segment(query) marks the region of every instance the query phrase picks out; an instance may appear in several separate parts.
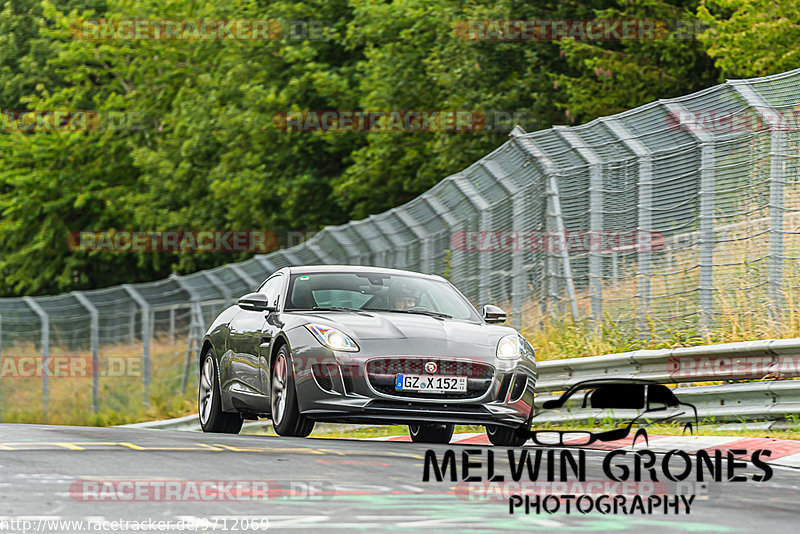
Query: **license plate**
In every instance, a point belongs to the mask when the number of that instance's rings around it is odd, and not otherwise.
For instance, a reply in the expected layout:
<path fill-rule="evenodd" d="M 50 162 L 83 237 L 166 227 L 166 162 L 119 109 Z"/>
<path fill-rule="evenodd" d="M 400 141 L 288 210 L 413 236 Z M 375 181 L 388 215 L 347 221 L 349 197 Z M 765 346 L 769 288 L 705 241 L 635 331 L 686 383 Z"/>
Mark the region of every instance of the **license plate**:
<path fill-rule="evenodd" d="M 467 392 L 467 377 L 445 376 L 433 376 L 419 375 L 397 374 L 395 382 L 395 390 L 410 390 L 422 392 Z"/>

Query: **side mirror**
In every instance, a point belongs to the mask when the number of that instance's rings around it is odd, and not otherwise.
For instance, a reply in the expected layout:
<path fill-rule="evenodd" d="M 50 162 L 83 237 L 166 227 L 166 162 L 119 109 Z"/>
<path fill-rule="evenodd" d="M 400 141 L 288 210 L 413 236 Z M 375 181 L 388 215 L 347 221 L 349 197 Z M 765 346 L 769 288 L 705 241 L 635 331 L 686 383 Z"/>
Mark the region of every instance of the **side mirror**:
<path fill-rule="evenodd" d="M 502 309 L 496 306 L 492 305 L 484 305 L 482 311 L 483 319 L 488 323 L 502 323 L 506 322 L 507 318 L 506 312 Z"/>
<path fill-rule="evenodd" d="M 551 399 L 549 400 L 544 402 L 542 406 L 543 409 L 556 409 L 560 407 L 561 407 L 561 405 L 559 399 Z"/>
<path fill-rule="evenodd" d="M 272 312 L 276 311 L 276 307 L 268 305 L 267 297 L 263 294 L 255 292 L 245 295 L 238 300 L 238 305 L 241 309 L 251 311 L 267 311 Z"/>

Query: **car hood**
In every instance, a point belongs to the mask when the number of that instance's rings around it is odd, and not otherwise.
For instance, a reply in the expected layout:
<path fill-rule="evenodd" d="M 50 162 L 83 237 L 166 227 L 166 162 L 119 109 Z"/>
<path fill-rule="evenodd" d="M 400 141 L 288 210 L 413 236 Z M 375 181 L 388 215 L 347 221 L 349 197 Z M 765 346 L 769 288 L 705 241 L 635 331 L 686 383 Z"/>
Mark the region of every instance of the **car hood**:
<path fill-rule="evenodd" d="M 470 322 L 456 319 L 441 319 L 423 315 L 386 312 L 376 312 L 371 311 L 358 313 L 338 312 L 319 312 L 294 314 L 296 319 L 306 319 L 301 323 L 317 323 L 328 324 L 340 329 L 357 341 L 384 340 L 401 340 L 430 342 L 434 346 L 452 343 L 475 346 L 493 350 L 502 336 L 515 333 L 515 330 L 509 327 Z"/>

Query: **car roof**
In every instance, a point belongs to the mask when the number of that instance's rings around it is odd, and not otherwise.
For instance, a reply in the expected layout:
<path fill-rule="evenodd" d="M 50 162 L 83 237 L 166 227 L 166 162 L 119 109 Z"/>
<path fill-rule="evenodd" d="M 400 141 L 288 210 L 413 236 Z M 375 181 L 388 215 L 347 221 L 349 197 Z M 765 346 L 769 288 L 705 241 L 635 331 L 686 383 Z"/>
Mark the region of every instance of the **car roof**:
<path fill-rule="evenodd" d="M 410 276 L 438 280 L 442 280 L 442 276 L 426 274 L 410 271 L 380 267 L 347 265 L 310 265 L 306 266 L 299 266 L 285 267 L 280 270 L 291 274 L 303 274 L 335 272 L 381 273 Z"/>

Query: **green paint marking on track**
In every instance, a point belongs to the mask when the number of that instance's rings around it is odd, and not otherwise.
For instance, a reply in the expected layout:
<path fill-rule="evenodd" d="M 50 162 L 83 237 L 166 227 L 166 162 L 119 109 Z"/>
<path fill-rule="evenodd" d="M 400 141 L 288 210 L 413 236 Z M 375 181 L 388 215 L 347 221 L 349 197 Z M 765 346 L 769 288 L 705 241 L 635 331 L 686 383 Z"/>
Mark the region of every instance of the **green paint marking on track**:
<path fill-rule="evenodd" d="M 405 494 L 337 495 L 328 500 L 310 502 L 304 499 L 280 499 L 280 505 L 308 506 L 311 514 L 320 512 L 320 507 L 330 504 L 361 503 L 365 509 L 374 510 L 378 509 L 391 510 L 392 516 L 407 514 L 407 519 L 403 522 L 382 524 L 381 529 L 391 531 L 403 531 L 415 528 L 414 522 L 441 522 L 430 526 L 457 528 L 461 532 L 485 533 L 487 528 L 494 530 L 518 530 L 523 527 L 527 530 L 564 530 L 586 532 L 625 531 L 640 531 L 647 528 L 662 530 L 669 529 L 690 532 L 732 532 L 737 529 L 726 526 L 687 520 L 687 516 L 669 516 L 675 519 L 595 514 L 509 515 L 507 502 L 498 503 L 463 501 L 450 494 L 426 494 Z M 340 526 L 334 522 L 314 526 L 330 528 L 357 528 L 351 518 L 347 523 Z M 361 515 L 356 511 L 351 511 L 352 516 Z M 372 528 L 370 523 L 363 528 Z M 462 522 L 468 517 L 467 525 Z"/>

